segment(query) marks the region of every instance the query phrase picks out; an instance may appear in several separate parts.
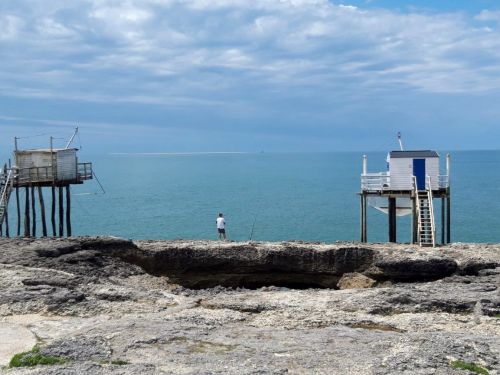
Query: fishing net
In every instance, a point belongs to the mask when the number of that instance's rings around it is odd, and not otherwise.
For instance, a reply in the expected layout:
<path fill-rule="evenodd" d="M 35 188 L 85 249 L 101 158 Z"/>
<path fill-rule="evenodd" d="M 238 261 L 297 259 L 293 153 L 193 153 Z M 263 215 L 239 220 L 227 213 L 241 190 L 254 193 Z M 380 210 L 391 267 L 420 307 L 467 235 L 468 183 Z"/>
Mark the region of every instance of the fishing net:
<path fill-rule="evenodd" d="M 410 198 L 396 198 L 396 216 L 406 216 L 412 214 L 412 203 Z M 367 201 L 368 205 L 386 214 L 388 213 L 388 197 L 368 197 Z"/>

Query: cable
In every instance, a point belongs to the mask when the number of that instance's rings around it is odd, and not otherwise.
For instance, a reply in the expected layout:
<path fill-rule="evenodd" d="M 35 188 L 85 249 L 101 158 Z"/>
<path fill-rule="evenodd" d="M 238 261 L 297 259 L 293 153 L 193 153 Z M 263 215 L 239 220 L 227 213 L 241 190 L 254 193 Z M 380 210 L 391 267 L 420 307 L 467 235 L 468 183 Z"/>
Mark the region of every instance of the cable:
<path fill-rule="evenodd" d="M 99 180 L 97 176 L 93 170 L 92 173 L 100 187 L 103 193 L 105 194 L 106 192 Z"/>
<path fill-rule="evenodd" d="M 82 148 L 82 144 L 81 139 L 79 135 L 79 133 L 77 133 L 78 140 L 79 144 L 79 150 L 83 149 Z"/>
<path fill-rule="evenodd" d="M 20 137 L 15 137 L 18 139 L 27 139 L 32 138 L 46 136 L 51 134 L 49 133 L 45 133 L 41 134 L 35 135 Z"/>

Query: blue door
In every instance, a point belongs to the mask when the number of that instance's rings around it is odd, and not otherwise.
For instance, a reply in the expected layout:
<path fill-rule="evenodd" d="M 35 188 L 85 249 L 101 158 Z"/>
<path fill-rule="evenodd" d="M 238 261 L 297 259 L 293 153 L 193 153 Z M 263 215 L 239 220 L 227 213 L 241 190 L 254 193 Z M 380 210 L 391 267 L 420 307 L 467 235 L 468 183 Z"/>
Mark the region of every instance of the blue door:
<path fill-rule="evenodd" d="M 416 178 L 417 182 L 417 189 L 420 190 L 425 190 L 425 177 L 426 173 L 425 164 L 425 159 L 413 159 L 413 174 Z"/>

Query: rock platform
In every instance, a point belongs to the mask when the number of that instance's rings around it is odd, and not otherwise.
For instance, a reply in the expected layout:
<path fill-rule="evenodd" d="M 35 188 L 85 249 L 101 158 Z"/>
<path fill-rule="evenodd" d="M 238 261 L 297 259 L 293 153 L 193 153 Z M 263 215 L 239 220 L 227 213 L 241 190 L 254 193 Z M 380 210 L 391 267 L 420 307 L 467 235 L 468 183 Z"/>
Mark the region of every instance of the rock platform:
<path fill-rule="evenodd" d="M 0 365 L 6 365 L 11 354 L 30 349 L 35 341 L 43 354 L 65 358 L 66 364 L 1 370 L 8 374 L 225 374 L 464 374 L 468 372 L 451 367 L 454 360 L 474 363 L 492 374 L 500 373 L 500 244 L 457 244 L 436 248 L 421 248 L 409 245 L 344 243 L 322 244 L 295 242 L 268 243 L 264 242 L 164 241 L 131 241 L 115 238 L 86 237 L 66 239 L 0 239 Z"/>

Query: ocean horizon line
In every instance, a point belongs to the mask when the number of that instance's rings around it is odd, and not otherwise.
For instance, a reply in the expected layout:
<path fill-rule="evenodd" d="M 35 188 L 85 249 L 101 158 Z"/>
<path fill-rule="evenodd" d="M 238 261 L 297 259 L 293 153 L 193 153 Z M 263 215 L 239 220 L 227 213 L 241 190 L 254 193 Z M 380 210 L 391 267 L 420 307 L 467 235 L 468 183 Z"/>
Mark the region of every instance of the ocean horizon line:
<path fill-rule="evenodd" d="M 150 156 L 180 156 L 201 155 L 224 154 L 248 154 L 259 153 L 257 152 L 243 152 L 221 151 L 214 151 L 210 152 L 115 152 L 107 154 L 109 155 L 127 155 Z"/>

